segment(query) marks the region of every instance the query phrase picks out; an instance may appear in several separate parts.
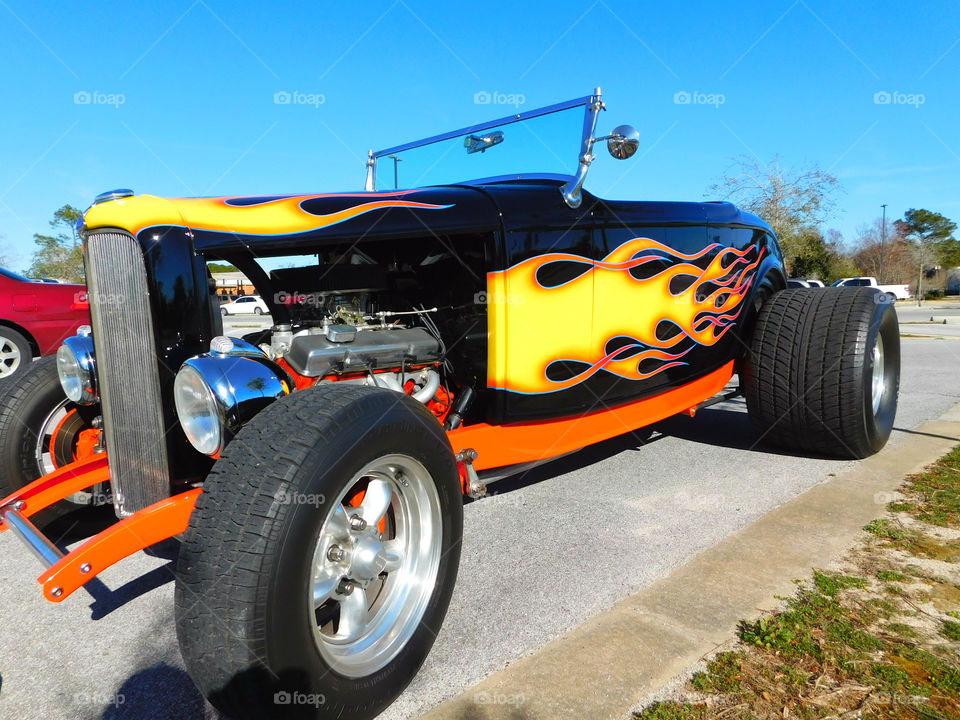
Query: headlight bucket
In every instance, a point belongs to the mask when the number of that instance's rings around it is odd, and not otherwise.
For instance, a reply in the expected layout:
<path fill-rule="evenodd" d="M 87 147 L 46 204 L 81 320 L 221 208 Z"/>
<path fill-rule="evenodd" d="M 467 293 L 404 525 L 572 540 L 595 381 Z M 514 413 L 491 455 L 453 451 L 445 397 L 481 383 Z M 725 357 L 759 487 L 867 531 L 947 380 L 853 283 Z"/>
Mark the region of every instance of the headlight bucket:
<path fill-rule="evenodd" d="M 289 387 L 267 357 L 218 353 L 211 353 L 193 357 L 184 362 L 174 381 L 174 397 L 179 421 L 189 441 L 199 452 L 216 458 L 243 425 L 261 410 L 289 392 Z"/>
<path fill-rule="evenodd" d="M 57 366 L 60 383 L 68 399 L 78 405 L 92 405 L 99 401 L 99 392 L 93 341 L 88 332 L 65 339 L 57 352 Z"/>

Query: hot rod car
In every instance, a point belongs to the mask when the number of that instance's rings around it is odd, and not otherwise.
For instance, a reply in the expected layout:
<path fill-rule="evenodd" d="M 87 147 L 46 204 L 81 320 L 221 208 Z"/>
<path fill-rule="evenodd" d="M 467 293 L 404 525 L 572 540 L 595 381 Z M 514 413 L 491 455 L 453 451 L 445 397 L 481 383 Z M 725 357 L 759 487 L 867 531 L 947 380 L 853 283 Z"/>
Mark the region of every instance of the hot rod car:
<path fill-rule="evenodd" d="M 373 717 L 402 691 L 423 663 L 446 613 L 458 568 L 464 496 L 481 497 L 490 480 L 680 413 L 691 413 L 734 392 L 744 393 L 751 419 L 766 442 L 817 454 L 859 458 L 880 450 L 891 432 L 899 384 L 899 338 L 895 311 L 870 288 L 787 289 L 778 241 L 765 222 L 725 202 L 647 202 L 602 200 L 582 188 L 598 142 L 622 160 L 636 153 L 640 136 L 627 125 L 599 138 L 595 128 L 604 105 L 599 88 L 592 95 L 369 154 L 365 190 L 345 193 L 168 199 L 118 190 L 99 196 L 81 220 L 92 324 L 62 344 L 55 362 L 32 367 L 34 392 L 9 396 L 0 403 L 0 431 L 13 458 L 0 518 L 47 566 L 39 580 L 48 601 L 61 602 L 108 566 L 161 540 L 182 535 L 176 578 L 176 629 L 186 668 L 206 697 L 229 717 Z M 238 337 L 225 337 L 207 262 L 232 263 L 250 279 L 270 309 L 273 326 Z M 97 497 L 112 504 L 120 520 L 66 555 L 43 534 L 41 513 L 58 505 L 93 503 Z M 65 396 L 81 420 L 52 473 L 35 463 L 36 430 L 8 419 L 39 416 Z M 515 167 L 540 146 L 575 163 L 575 173 L 530 175 Z M 455 182 L 424 182 L 445 157 L 463 165 Z M 545 133 L 550 122 L 574 126 L 568 153 Z"/>

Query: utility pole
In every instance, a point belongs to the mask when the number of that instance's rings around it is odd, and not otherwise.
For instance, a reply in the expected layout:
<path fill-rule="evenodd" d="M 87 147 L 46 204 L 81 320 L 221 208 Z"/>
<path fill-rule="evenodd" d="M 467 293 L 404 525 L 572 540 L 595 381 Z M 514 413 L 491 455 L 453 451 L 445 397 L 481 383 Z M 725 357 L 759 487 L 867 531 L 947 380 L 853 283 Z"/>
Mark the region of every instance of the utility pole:
<path fill-rule="evenodd" d="M 880 258 L 878 284 L 883 284 L 884 268 L 884 263 L 886 232 L 886 210 L 887 204 L 885 203 L 881 205 L 883 213 L 882 216 L 881 237 Z"/>

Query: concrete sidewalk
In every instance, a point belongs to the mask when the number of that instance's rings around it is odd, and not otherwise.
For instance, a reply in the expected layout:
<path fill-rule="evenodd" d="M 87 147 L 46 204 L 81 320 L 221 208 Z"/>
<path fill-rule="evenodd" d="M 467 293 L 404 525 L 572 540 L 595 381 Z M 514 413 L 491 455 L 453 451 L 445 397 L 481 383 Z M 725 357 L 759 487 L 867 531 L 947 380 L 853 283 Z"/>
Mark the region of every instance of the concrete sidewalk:
<path fill-rule="evenodd" d="M 811 568 L 829 566 L 851 547 L 865 524 L 881 515 L 904 476 L 937 459 L 960 441 L 960 403 L 939 418 L 908 431 L 911 438 L 857 464 L 854 468 L 809 490 L 702 553 L 660 581 L 631 596 L 536 653 L 495 674 L 422 717 L 434 720 L 620 719 L 630 714 L 631 709 L 734 636 L 737 623 L 778 606 L 776 596 L 793 594 L 795 577 L 808 578 Z"/>

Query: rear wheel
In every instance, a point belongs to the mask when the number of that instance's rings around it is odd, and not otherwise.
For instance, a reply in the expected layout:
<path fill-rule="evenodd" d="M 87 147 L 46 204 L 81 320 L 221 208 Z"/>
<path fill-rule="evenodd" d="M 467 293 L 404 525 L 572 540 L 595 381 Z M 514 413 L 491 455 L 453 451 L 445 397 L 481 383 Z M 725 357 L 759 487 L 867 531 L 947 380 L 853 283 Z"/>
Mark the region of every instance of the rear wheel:
<path fill-rule="evenodd" d="M 409 397 L 383 389 L 343 386 L 304 389 L 262 411 L 231 442 L 208 476 L 182 546 L 177 569 L 176 608 L 178 638 L 186 666 L 196 684 L 218 709 L 233 717 L 373 718 L 412 680 L 426 656 L 445 615 L 456 577 L 462 528 L 462 498 L 456 464 L 445 433 L 430 412 Z"/>
<path fill-rule="evenodd" d="M 868 288 L 816 288 L 785 290 L 775 295 L 762 307 L 751 339 L 751 352 L 744 368 L 744 388 L 751 420 L 766 442 L 782 447 L 842 458 L 861 458 L 879 451 L 889 438 L 896 414 L 900 367 L 899 328 L 895 310 L 881 292 Z"/>

